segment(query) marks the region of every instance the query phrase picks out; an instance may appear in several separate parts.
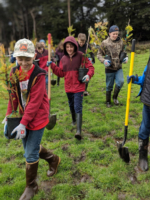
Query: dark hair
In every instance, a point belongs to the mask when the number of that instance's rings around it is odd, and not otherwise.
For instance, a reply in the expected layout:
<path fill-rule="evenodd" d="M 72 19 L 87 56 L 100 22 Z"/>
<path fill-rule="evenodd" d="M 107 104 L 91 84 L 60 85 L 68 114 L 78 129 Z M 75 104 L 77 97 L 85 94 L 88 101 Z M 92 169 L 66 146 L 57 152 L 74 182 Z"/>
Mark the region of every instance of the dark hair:
<path fill-rule="evenodd" d="M 67 54 L 68 54 L 66 50 L 66 45 L 67 43 L 71 43 L 74 47 L 74 52 L 77 52 L 77 46 L 73 43 L 69 41 L 65 43 L 64 46 L 64 53 Z"/>
<path fill-rule="evenodd" d="M 42 43 L 38 42 L 37 42 L 35 47 L 36 49 L 40 49 L 44 48 Z"/>

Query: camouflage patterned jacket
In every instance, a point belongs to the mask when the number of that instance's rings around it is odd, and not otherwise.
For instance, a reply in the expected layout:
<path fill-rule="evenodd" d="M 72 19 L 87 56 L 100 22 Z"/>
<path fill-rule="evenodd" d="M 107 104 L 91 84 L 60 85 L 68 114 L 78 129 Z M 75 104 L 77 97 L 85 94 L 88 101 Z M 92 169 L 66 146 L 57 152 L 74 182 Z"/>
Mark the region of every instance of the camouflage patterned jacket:
<path fill-rule="evenodd" d="M 107 39 L 103 41 L 101 45 L 99 51 L 98 49 L 97 57 L 103 64 L 104 60 L 105 60 L 103 56 L 107 56 L 105 55 L 111 56 L 112 62 L 111 67 L 107 67 L 107 69 L 113 70 L 117 70 L 121 68 L 122 68 L 122 64 L 120 63 L 119 56 L 121 51 L 123 51 L 124 47 L 123 42 L 119 37 L 116 41 L 112 41 L 109 36 Z"/>

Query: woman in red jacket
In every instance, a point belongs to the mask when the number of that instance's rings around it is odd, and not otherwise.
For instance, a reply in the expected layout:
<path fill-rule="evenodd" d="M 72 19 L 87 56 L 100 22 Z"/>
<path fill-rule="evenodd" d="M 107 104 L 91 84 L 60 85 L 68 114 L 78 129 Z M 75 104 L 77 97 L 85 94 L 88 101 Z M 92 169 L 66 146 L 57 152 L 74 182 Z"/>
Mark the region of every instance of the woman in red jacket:
<path fill-rule="evenodd" d="M 21 39 L 15 44 L 14 57 L 16 57 L 19 66 L 13 68 L 10 75 L 11 76 L 17 68 L 20 72 L 23 71 L 27 74 L 23 81 L 18 80 L 16 84 L 14 84 L 15 92 L 13 92 L 13 106 L 16 111 L 19 105 L 19 113 L 23 115 L 19 125 L 12 131 L 11 135 L 16 134 L 16 139 L 22 139 L 24 149 L 25 153 L 24 156 L 26 159 L 26 187 L 24 192 L 20 198 L 20 200 L 28 200 L 32 198 L 38 191 L 38 186 L 36 180 L 39 158 L 45 159 L 49 164 L 49 169 L 46 176 L 52 176 L 56 173 L 58 165 L 60 162 L 60 158 L 56 155 L 52 154 L 51 152 L 40 145 L 41 141 L 44 131 L 45 126 L 49 123 L 49 104 L 45 84 L 45 79 L 46 71 L 42 69 L 37 65 L 33 63 L 35 53 L 35 49 L 33 44 L 30 40 L 26 39 Z M 12 106 L 9 100 L 6 116 L 12 113 Z M 5 122 L 4 133 L 5 137 L 8 138 L 7 129 L 7 121 Z"/>
<path fill-rule="evenodd" d="M 82 115 L 82 107 L 83 93 L 85 90 L 85 83 L 89 82 L 89 81 L 94 74 L 94 68 L 92 64 L 87 57 L 85 64 L 85 67 L 89 69 L 87 75 L 84 76 L 82 80 L 82 84 L 78 79 L 79 71 L 79 69 L 84 60 L 83 53 L 79 51 L 78 50 L 78 46 L 77 42 L 74 37 L 70 36 L 65 39 L 64 44 L 64 55 L 60 61 L 59 66 L 58 68 L 54 63 L 50 62 L 47 63 L 47 65 L 51 64 L 51 67 L 53 71 L 53 73 L 60 77 L 64 77 L 65 79 L 65 89 L 69 101 L 69 105 L 72 116 L 73 125 L 75 125 L 77 121 L 77 131 L 75 135 L 76 138 L 80 140 L 81 138 Z"/>

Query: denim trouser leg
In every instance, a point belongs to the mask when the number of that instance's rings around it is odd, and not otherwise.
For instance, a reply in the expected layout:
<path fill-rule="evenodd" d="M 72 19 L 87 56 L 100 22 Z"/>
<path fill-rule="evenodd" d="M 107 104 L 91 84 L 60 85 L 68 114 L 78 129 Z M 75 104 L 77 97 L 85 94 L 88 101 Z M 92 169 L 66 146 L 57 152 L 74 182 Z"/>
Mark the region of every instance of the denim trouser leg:
<path fill-rule="evenodd" d="M 116 84 L 119 89 L 121 89 L 124 83 L 123 71 L 124 70 L 120 69 L 116 72 L 110 73 L 106 73 L 106 91 L 111 91 L 113 90 L 114 80 Z"/>
<path fill-rule="evenodd" d="M 113 89 L 114 82 L 115 78 L 115 72 L 113 73 L 106 73 L 106 91 L 112 91 Z"/>
<path fill-rule="evenodd" d="M 82 113 L 82 109 L 83 105 L 82 107 L 83 96 L 83 92 L 78 92 L 80 93 L 75 93 L 74 96 L 74 105 L 75 113 Z"/>
<path fill-rule="evenodd" d="M 46 89 L 48 95 L 48 75 L 46 74 L 45 79 L 46 85 Z"/>
<path fill-rule="evenodd" d="M 145 105 L 143 107 L 143 117 L 140 128 L 139 129 L 139 138 L 143 139 L 144 140 L 148 138 L 150 133 L 150 107 Z"/>
<path fill-rule="evenodd" d="M 121 89 L 124 83 L 123 71 L 124 70 L 120 69 L 115 73 L 115 81 L 118 88 Z"/>
<path fill-rule="evenodd" d="M 22 139 L 23 146 L 25 151 L 24 157 L 26 158 L 26 162 L 29 163 L 33 163 L 38 161 L 39 157 L 40 145 L 41 141 L 44 131 L 45 126 L 44 128 L 37 130 L 30 130 L 26 129 L 27 133 L 26 137 Z"/>
<path fill-rule="evenodd" d="M 75 112 L 74 107 L 74 93 L 67 93 L 68 101 L 70 109 L 70 110 L 73 114 Z"/>
<path fill-rule="evenodd" d="M 67 94 L 69 105 L 71 111 L 71 113 L 74 109 L 75 113 L 82 113 L 82 104 L 83 96 L 83 92 L 80 92 L 76 93 L 67 93 Z"/>

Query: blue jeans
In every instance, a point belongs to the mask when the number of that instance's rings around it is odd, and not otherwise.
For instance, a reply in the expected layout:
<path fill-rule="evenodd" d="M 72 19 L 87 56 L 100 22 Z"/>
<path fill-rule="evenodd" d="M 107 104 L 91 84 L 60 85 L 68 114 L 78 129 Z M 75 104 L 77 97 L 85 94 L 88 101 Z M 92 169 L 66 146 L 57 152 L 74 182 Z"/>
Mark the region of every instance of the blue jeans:
<path fill-rule="evenodd" d="M 33 163 L 38 161 L 39 160 L 39 156 L 40 146 L 41 141 L 44 131 L 45 126 L 44 128 L 37 130 L 30 130 L 26 129 L 27 133 L 25 138 L 22 139 L 23 146 L 25 151 L 24 157 L 26 158 L 26 162 L 29 163 Z"/>
<path fill-rule="evenodd" d="M 73 112 L 75 111 L 75 113 L 82 113 L 82 104 L 83 96 L 83 92 L 80 92 L 76 93 L 67 93 L 67 95 L 69 102 L 68 100 L 69 103 L 70 111 Z"/>
<path fill-rule="evenodd" d="M 121 89 L 124 83 L 123 72 L 122 68 L 121 70 L 120 68 L 117 72 L 111 73 L 106 73 L 106 91 L 112 91 L 113 89 L 114 81 L 115 81 L 118 88 Z"/>
<path fill-rule="evenodd" d="M 45 79 L 46 85 L 46 89 L 48 95 L 48 74 L 46 74 Z"/>
<path fill-rule="evenodd" d="M 143 117 L 140 128 L 139 129 L 139 138 L 143 139 L 144 140 L 148 138 L 150 133 L 150 107 L 145 105 L 144 103 L 143 110 Z"/>

